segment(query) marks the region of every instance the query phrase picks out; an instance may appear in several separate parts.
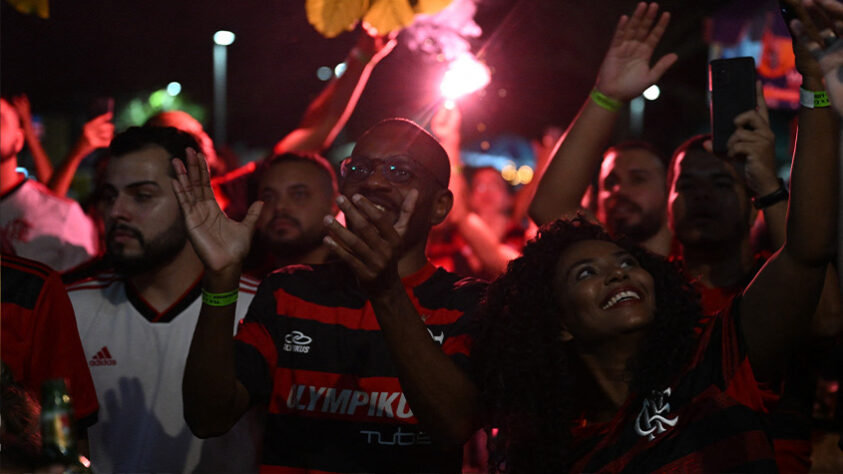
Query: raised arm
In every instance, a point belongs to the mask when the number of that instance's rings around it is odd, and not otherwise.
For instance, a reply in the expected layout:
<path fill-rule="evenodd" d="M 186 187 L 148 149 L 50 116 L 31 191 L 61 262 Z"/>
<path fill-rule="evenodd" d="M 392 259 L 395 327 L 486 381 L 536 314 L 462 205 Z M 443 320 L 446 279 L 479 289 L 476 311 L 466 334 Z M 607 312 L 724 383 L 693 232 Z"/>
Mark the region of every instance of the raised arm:
<path fill-rule="evenodd" d="M 760 81 L 756 83 L 757 109 L 745 111 L 735 118 L 736 130 L 727 142 L 727 150 L 729 158 L 741 160 L 745 164 L 744 173 L 748 188 L 757 199 L 771 195 L 779 190 L 781 185 L 777 176 L 775 152 L 775 137 L 769 122 L 769 116 Z M 784 244 L 787 207 L 787 198 L 761 209 L 773 249 L 777 250 Z M 704 145 L 710 150 L 710 141 Z"/>
<path fill-rule="evenodd" d="M 448 108 L 442 105 L 431 120 L 431 131 L 440 141 L 448 154 L 452 170 L 450 178 L 449 187 L 453 195 L 454 203 L 451 211 L 448 216 L 448 220 L 458 231 L 480 261 L 484 269 L 495 274 L 500 274 L 504 272 L 509 261 L 517 257 L 519 253 L 510 247 L 502 243 L 479 215 L 469 209 L 468 200 L 468 184 L 462 171 L 462 164 L 460 156 L 460 137 L 461 115 L 458 107 Z"/>
<path fill-rule="evenodd" d="M 351 201 L 342 195 L 337 202 L 352 227 L 360 230 L 355 233 L 340 224 L 333 217 L 328 225 L 330 235 L 324 240 L 355 272 L 369 298 L 388 346 L 403 391 L 417 419 L 438 443 L 447 446 L 462 445 L 478 426 L 478 391 L 471 380 L 433 341 L 401 281 L 397 264 L 403 237 L 418 197 L 418 191 L 414 189 L 406 196 L 398 221 L 393 225 L 384 214 L 363 196 L 355 195 Z"/>
<path fill-rule="evenodd" d="M 51 160 L 42 146 L 36 132 L 32 121 L 31 106 L 28 98 L 25 93 L 11 98 L 11 104 L 19 115 L 21 126 L 26 144 L 33 158 L 36 178 L 40 183 L 46 183 L 49 181 L 53 171 Z"/>
<path fill-rule="evenodd" d="M 621 104 L 639 96 L 648 87 L 657 81 L 678 57 L 672 53 L 660 58 L 651 68 L 650 63 L 653 53 L 669 22 L 669 13 L 665 12 L 658 16 L 658 4 L 640 2 L 630 17 L 625 15 L 620 18 L 612 41 L 601 66 L 593 92 L 558 143 L 552 159 L 543 173 L 529 210 L 531 218 L 539 225 L 580 210 L 580 200 L 600 165 L 603 151 L 607 148 L 615 124 L 621 112 Z"/>
<path fill-rule="evenodd" d="M 212 306 L 203 302 L 187 358 L 182 387 L 182 391 L 185 420 L 193 433 L 200 437 L 218 436 L 229 430 L 249 407 L 249 395 L 244 386 L 237 380 L 235 369 L 234 340 L 232 336 L 236 305 Z M 247 254 L 256 221 L 263 203 L 259 200 L 250 207 L 247 216 L 242 223 L 231 220 L 221 211 L 214 198 L 207 166 L 203 157 L 190 148 L 187 153 L 187 169 L 181 161 L 174 159 L 173 164 L 178 179 L 173 181 L 173 187 L 182 210 L 191 243 L 205 266 L 202 292 L 223 293 L 238 290 L 243 260 Z"/>
<path fill-rule="evenodd" d="M 92 119 L 84 125 L 82 133 L 71 150 L 49 179 L 48 187 L 59 196 L 65 196 L 71 184 L 79 165 L 83 159 L 96 149 L 108 147 L 114 136 L 115 126 L 111 121 L 114 113 L 108 112 Z"/>
<path fill-rule="evenodd" d="M 342 75 L 330 82 L 309 106 L 298 127 L 283 138 L 275 145 L 274 152 L 278 154 L 291 151 L 308 152 L 319 152 L 329 147 L 344 126 L 354 109 L 373 69 L 396 45 L 396 39 L 380 36 L 372 36 L 367 32 L 362 32 L 357 44 L 349 53 L 345 61 L 346 69 Z"/>
<path fill-rule="evenodd" d="M 837 146 L 838 125 L 832 108 L 812 108 L 803 106 L 799 113 L 799 128 L 791 173 L 791 193 L 788 211 L 785 244 L 768 262 L 745 291 L 740 306 L 742 325 L 751 362 L 761 378 L 770 380 L 776 377 L 793 349 L 808 337 L 812 316 L 817 306 L 826 275 L 826 270 L 836 249 L 839 184 L 839 160 Z M 815 51 L 826 78 L 843 69 L 843 41 L 826 42 L 822 46 L 808 35 L 803 23 L 791 24 L 800 40 Z M 810 21 L 804 14 L 801 21 Z"/>

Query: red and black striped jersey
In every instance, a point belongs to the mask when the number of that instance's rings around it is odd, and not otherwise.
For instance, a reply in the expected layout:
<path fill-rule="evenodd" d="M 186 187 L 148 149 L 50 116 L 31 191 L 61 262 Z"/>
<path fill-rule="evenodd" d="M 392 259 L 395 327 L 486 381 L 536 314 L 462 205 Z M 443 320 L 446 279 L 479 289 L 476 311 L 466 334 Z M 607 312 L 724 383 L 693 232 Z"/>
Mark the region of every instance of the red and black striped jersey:
<path fill-rule="evenodd" d="M 263 403 L 268 407 L 261 470 L 265 472 L 458 472 L 461 466 L 461 450 L 443 452 L 420 427 L 403 393 L 386 343 L 371 305 L 357 284 L 354 274 L 343 264 L 287 267 L 274 273 L 263 281 L 237 334 L 236 359 L 238 378 L 249 391 L 252 403 Z M 468 371 L 470 320 L 486 285 L 476 280 L 466 280 L 429 264 L 403 281 L 409 296 L 424 322 L 431 337 L 458 366 Z"/>
<path fill-rule="evenodd" d="M 19 257 L 2 254 L 2 275 L 0 275 L 2 302 L 0 325 L 2 359 L 9 367 L 15 380 L 40 401 L 42 382 L 54 378 L 64 378 L 73 401 L 77 425 L 81 428 L 86 428 L 97 421 L 98 405 L 96 393 L 83 350 L 72 306 L 59 274 L 44 264 Z"/>
<path fill-rule="evenodd" d="M 772 443 L 765 418 L 762 392 L 757 385 L 746 355 L 745 345 L 739 328 L 736 307 L 735 304 L 709 321 L 701 336 L 692 361 L 673 385 L 645 399 L 633 396 L 609 423 L 575 428 L 572 452 L 576 459 L 571 468 L 573 472 L 777 472 Z"/>

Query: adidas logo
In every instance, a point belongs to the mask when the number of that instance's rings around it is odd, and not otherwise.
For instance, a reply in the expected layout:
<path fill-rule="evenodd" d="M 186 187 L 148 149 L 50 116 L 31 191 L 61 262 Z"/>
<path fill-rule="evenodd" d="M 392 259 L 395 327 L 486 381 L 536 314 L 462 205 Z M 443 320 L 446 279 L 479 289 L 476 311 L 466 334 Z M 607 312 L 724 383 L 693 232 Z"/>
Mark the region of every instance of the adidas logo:
<path fill-rule="evenodd" d="M 116 361 L 112 357 L 107 347 L 103 346 L 97 354 L 93 356 L 89 362 L 89 366 L 109 366 L 116 365 Z"/>

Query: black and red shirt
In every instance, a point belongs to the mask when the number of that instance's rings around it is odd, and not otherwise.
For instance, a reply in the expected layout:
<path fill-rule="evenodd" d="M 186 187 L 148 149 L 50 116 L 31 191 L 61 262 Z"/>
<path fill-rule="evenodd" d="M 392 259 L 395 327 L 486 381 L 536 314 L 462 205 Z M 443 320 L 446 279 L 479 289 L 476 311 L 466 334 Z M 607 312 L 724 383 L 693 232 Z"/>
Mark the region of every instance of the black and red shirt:
<path fill-rule="evenodd" d="M 97 421 L 98 405 L 97 397 L 80 338 L 73 309 L 67 293 L 58 273 L 45 265 L 31 260 L 4 254 L 2 258 L 2 271 L 0 275 L 2 302 L 0 325 L 2 336 L 0 356 L 10 369 L 14 378 L 36 399 L 40 400 L 42 383 L 46 380 L 56 378 L 65 378 L 73 403 L 78 427 L 86 428 Z"/>
<path fill-rule="evenodd" d="M 747 358 L 745 344 L 740 331 L 735 304 L 712 319 L 703 331 L 692 361 L 673 385 L 645 398 L 632 397 L 609 423 L 580 426 L 573 431 L 574 441 L 571 451 L 576 459 L 570 472 L 777 472 L 762 396 Z"/>
<path fill-rule="evenodd" d="M 354 274 L 344 264 L 287 267 L 272 274 L 263 281 L 237 334 L 236 359 L 238 378 L 249 391 L 252 403 L 263 403 L 268 409 L 263 449 L 261 472 L 458 472 L 461 466 L 461 450 L 445 452 L 421 429 L 403 393 L 383 335 L 371 305 L 357 284 Z M 410 298 L 424 322 L 431 337 L 458 366 L 468 371 L 470 319 L 486 285 L 474 280 L 465 280 L 429 264 L 403 281 Z"/>

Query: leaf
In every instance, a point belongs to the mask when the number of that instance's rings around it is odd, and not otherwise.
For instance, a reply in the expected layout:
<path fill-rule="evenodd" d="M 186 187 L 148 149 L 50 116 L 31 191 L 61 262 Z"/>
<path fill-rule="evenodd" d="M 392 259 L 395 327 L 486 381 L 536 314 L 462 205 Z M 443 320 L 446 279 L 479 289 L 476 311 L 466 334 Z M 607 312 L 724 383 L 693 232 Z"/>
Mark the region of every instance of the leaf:
<path fill-rule="evenodd" d="M 444 9 L 451 4 L 453 0 L 415 0 L 413 6 L 415 13 L 420 14 L 428 14 L 428 15 L 437 13 Z"/>
<path fill-rule="evenodd" d="M 372 4 L 362 19 L 376 30 L 378 35 L 384 35 L 412 24 L 415 14 L 408 0 L 373 0 Z"/>
<path fill-rule="evenodd" d="M 43 19 L 47 19 L 49 16 L 49 5 L 48 0 L 6 0 L 8 4 L 14 7 L 19 12 L 25 14 L 34 14 Z"/>
<path fill-rule="evenodd" d="M 369 7 L 369 0 L 306 0 L 306 12 L 309 23 L 320 33 L 327 38 L 332 38 L 343 32 L 352 30 Z"/>

